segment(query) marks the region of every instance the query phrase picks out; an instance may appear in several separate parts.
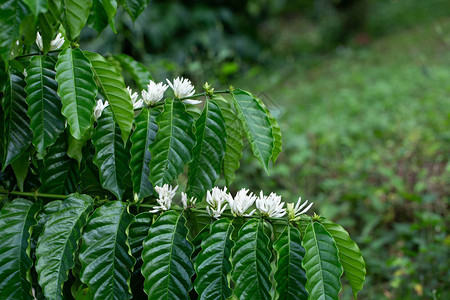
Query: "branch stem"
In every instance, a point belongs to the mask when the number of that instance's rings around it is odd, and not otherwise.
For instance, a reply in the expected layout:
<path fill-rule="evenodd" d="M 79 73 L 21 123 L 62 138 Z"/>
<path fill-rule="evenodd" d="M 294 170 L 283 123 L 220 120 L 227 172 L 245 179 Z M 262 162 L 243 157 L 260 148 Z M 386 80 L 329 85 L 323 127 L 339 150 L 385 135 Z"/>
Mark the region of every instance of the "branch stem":
<path fill-rule="evenodd" d="M 33 197 L 33 198 L 37 197 L 46 198 L 59 199 L 63 199 L 67 197 L 67 195 L 48 194 L 33 192 L 27 192 L 13 191 L 9 191 L 5 189 L 0 188 L 0 194 L 4 194 L 9 195 L 9 194 L 14 195 L 29 197 Z"/>

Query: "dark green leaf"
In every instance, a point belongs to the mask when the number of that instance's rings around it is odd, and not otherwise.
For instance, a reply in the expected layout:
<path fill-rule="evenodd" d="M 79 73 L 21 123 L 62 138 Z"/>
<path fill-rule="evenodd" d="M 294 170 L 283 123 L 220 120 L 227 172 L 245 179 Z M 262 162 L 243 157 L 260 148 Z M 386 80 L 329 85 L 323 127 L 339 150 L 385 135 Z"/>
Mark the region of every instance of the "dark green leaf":
<path fill-rule="evenodd" d="M 186 220 L 183 216 L 173 211 L 167 211 L 158 218 L 151 226 L 147 237 L 144 242 L 144 248 L 142 254 L 143 263 L 142 272 L 145 278 L 144 289 L 147 294 L 149 299 L 188 299 L 188 293 L 192 288 L 191 277 L 194 273 L 194 269 L 190 257 L 194 248 L 186 238 L 188 231 L 185 225 Z"/>
<path fill-rule="evenodd" d="M 355 299 L 357 298 L 357 293 L 362 290 L 365 279 L 366 272 L 365 263 L 359 248 L 355 242 L 350 237 L 347 231 L 341 226 L 327 219 L 321 219 L 320 221 L 327 231 L 333 238 L 339 251 L 339 259 L 344 270 L 344 274 L 347 278 L 352 288 Z"/>
<path fill-rule="evenodd" d="M 124 3 L 125 10 L 127 11 L 133 20 L 133 21 L 137 21 L 136 20 L 141 13 L 145 10 L 148 4 L 149 0 L 125 0 Z"/>
<path fill-rule="evenodd" d="M 37 25 L 40 31 L 42 37 L 44 50 L 43 52 L 46 53 L 50 50 L 50 43 L 55 37 L 58 31 L 60 24 L 61 6 L 61 2 L 57 0 L 48 0 L 48 10 L 44 13 L 43 13 L 38 16 L 38 21 Z"/>
<path fill-rule="evenodd" d="M 4 119 L 4 153 L 3 170 L 23 154 L 31 143 L 32 136 L 32 132 L 29 127 L 30 121 L 27 115 L 27 108 L 25 86 L 26 84 L 22 73 L 13 68 L 10 68 L 10 75 L 8 79 L 3 101 Z"/>
<path fill-rule="evenodd" d="M 93 131 L 89 130 L 85 132 L 85 133 L 81 139 L 76 139 L 71 135 L 69 134 L 68 140 L 68 144 L 67 155 L 72 158 L 76 160 L 78 160 L 77 161 L 80 167 L 83 156 L 82 151 L 88 140 L 91 139 L 92 132 Z"/>
<path fill-rule="evenodd" d="M 85 52 L 86 57 L 91 61 L 94 72 L 99 84 L 99 88 L 107 101 L 108 101 L 111 108 L 114 114 L 114 120 L 118 123 L 122 133 L 122 138 L 124 142 L 126 142 L 131 132 L 133 121 L 134 113 L 132 101 L 126 88 L 122 77 L 112 65 L 107 60 L 97 53 L 89 52 Z"/>
<path fill-rule="evenodd" d="M 19 187 L 20 191 L 23 191 L 23 188 L 24 182 L 28 173 L 29 163 L 29 150 L 27 150 L 17 159 L 11 164 L 12 167 L 16 178 L 18 187 Z"/>
<path fill-rule="evenodd" d="M 80 180 L 79 170 L 77 161 L 69 157 L 66 152 L 68 147 L 67 142 L 66 134 L 62 133 L 57 139 L 56 143 L 49 148 L 44 158 L 44 166 L 40 174 L 40 178 L 42 185 L 39 191 L 42 193 L 49 193 L 66 195 L 77 191 L 77 186 Z"/>
<path fill-rule="evenodd" d="M 249 219 L 239 231 L 238 239 L 233 250 L 233 265 L 232 278 L 235 283 L 234 295 L 240 300 L 251 299 L 271 299 L 270 290 L 272 285 L 269 277 L 271 272 L 270 261 L 271 257 L 271 253 L 268 248 L 269 242 L 269 238 L 264 234 L 264 219 Z"/>
<path fill-rule="evenodd" d="M 235 171 L 239 168 L 240 164 L 239 162 L 242 157 L 242 151 L 244 146 L 243 141 L 242 131 L 237 114 L 233 111 L 231 106 L 229 102 L 224 98 L 220 95 L 214 95 L 212 99 L 220 108 L 225 121 L 227 138 L 226 141 L 226 148 L 224 157 L 223 162 L 223 171 L 227 186 L 228 186 L 234 181 L 235 177 Z"/>
<path fill-rule="evenodd" d="M 339 263 L 338 250 L 332 237 L 320 223 L 315 222 L 311 222 L 307 228 L 303 239 L 302 244 L 306 252 L 302 265 L 306 272 L 307 281 L 306 285 L 306 289 L 309 293 L 310 299 L 339 299 L 339 294 L 341 287 L 340 278 L 343 272 L 341 264 Z"/>
<path fill-rule="evenodd" d="M 112 192 L 118 199 L 122 199 L 123 194 L 125 190 L 125 186 L 123 180 L 129 172 L 129 164 L 130 156 L 129 149 L 125 148 L 124 144 L 121 138 L 119 126 L 114 121 L 113 115 L 110 107 L 107 107 L 97 121 L 97 126 L 94 130 L 92 141 L 95 147 L 95 153 L 94 162 L 99 169 L 100 180 L 102 187 Z"/>
<path fill-rule="evenodd" d="M 93 5 L 91 9 L 90 14 L 88 21 L 88 24 L 97 31 L 98 35 L 99 34 L 107 27 L 108 23 L 108 17 L 104 8 L 101 2 L 101 0 L 93 0 Z"/>
<path fill-rule="evenodd" d="M 97 94 L 97 86 L 93 77 L 94 76 L 89 59 L 86 58 L 80 49 L 67 48 L 60 53 L 58 57 L 58 61 L 56 65 L 56 80 L 58 83 L 58 94 L 62 100 L 62 113 L 67 119 L 71 135 L 77 139 L 81 139 L 85 133 L 91 126 L 91 118 L 95 104 L 95 98 Z"/>
<path fill-rule="evenodd" d="M 92 4 L 92 0 L 63 0 L 64 20 L 63 24 L 66 30 L 69 40 L 72 41 L 76 39 L 79 35 L 82 29 L 85 25 L 87 21 Z"/>
<path fill-rule="evenodd" d="M 7 0 L 1 2 L 0 7 L 0 56 L 5 62 L 9 61 L 10 57 L 11 50 L 14 42 L 19 39 L 19 35 L 20 25 L 22 21 L 27 15 L 27 9 L 25 4 L 20 0 Z"/>
<path fill-rule="evenodd" d="M 199 299 L 228 299 L 232 294 L 232 290 L 230 289 L 227 277 L 232 268 L 230 260 L 231 250 L 234 244 L 230 238 L 233 228 L 230 219 L 219 219 L 212 224 L 210 234 L 202 241 L 202 249 L 198 255 L 195 263 L 195 267 L 197 276 L 195 282 L 195 289 L 199 295 Z"/>
<path fill-rule="evenodd" d="M 24 0 L 24 2 L 28 5 L 35 17 L 36 17 L 41 13 L 45 13 L 47 10 L 47 0 Z"/>
<path fill-rule="evenodd" d="M 148 69 L 141 63 L 135 60 L 131 57 L 124 54 L 120 54 L 113 57 L 118 60 L 124 69 L 129 73 L 136 84 L 140 90 L 147 89 L 147 86 L 152 77 Z"/>
<path fill-rule="evenodd" d="M 154 142 L 158 128 L 155 118 L 161 112 L 157 109 L 148 110 L 147 108 L 143 108 L 140 114 L 135 119 L 135 130 L 131 136 L 131 140 L 132 144 L 130 152 L 131 152 L 131 158 L 130 165 L 132 172 L 131 176 L 133 183 L 133 190 L 137 195 L 140 200 L 153 194 L 153 188 L 149 179 L 150 171 L 149 165 L 151 160 L 150 145 Z"/>
<path fill-rule="evenodd" d="M 97 209 L 90 217 L 83 231 L 82 240 L 82 244 L 79 257 L 82 267 L 80 274 L 81 281 L 88 285 L 95 299 L 128 299 L 132 296 L 129 290 L 130 271 L 134 264 L 134 258 L 128 254 L 130 250 L 127 241 L 127 229 L 134 217 L 127 212 L 127 204 L 117 201 L 106 204 Z"/>
<path fill-rule="evenodd" d="M 277 283 L 276 289 L 280 299 L 284 299 L 288 300 L 293 299 L 308 299 L 308 294 L 305 288 L 306 280 L 306 276 L 305 271 L 302 266 L 302 261 L 306 252 L 301 245 L 301 239 L 300 232 L 295 228 L 287 225 L 282 233 L 274 244 L 274 248 L 277 252 L 277 270 L 274 276 L 274 278 Z"/>
<path fill-rule="evenodd" d="M 27 74 L 26 80 L 27 84 L 25 89 L 28 95 L 26 100 L 28 104 L 28 115 L 30 118 L 30 126 L 33 132 L 33 144 L 38 152 L 42 155 L 47 147 L 53 145 L 57 137 L 65 129 L 65 119 L 61 112 L 61 100 L 57 93 L 57 83 L 55 80 L 55 62 L 53 58 L 49 56 L 43 56 L 39 55 L 32 58 L 29 65 L 26 70 Z"/>
<path fill-rule="evenodd" d="M 217 179 L 219 178 L 226 145 L 226 135 L 225 122 L 218 106 L 213 101 L 206 101 L 202 114 L 195 123 L 196 131 L 196 143 L 192 152 L 193 156 L 193 160 L 189 163 L 189 167 L 187 189 L 187 193 L 189 197 L 194 197 L 201 200 L 208 190 L 213 188 Z"/>
<path fill-rule="evenodd" d="M 209 235 L 210 231 L 211 224 L 208 224 L 202 228 L 194 238 L 190 240 L 194 247 L 194 251 L 191 257 L 192 262 L 195 264 L 196 259 L 201 250 L 201 245 L 204 239 Z M 194 222 L 199 220 L 196 215 Z M 193 234 L 191 230 L 189 230 L 189 234 Z M 195 225 L 198 226 L 200 222 L 196 223 Z M 210 220 L 210 216 L 208 214 L 208 216 Z M 189 219 L 188 221 L 187 225 L 188 223 L 189 225 Z"/>
<path fill-rule="evenodd" d="M 100 0 L 103 6 L 107 16 L 109 25 L 114 32 L 117 33 L 116 29 L 115 28 L 115 17 L 117 10 L 117 2 L 114 0 Z"/>
<path fill-rule="evenodd" d="M 50 299 L 62 299 L 62 286 L 67 279 L 69 270 L 74 267 L 74 254 L 78 247 L 78 241 L 81 235 L 81 231 L 85 224 L 88 216 L 93 208 L 93 202 L 92 198 L 86 195 L 76 194 L 70 194 L 60 206 L 57 212 L 52 215 L 45 225 L 44 229 L 39 239 L 36 251 L 36 269 L 39 276 L 39 283 L 43 290 L 45 296 Z"/>
<path fill-rule="evenodd" d="M 191 130 L 193 119 L 186 111 L 184 105 L 180 100 L 165 99 L 164 110 L 156 119 L 159 130 L 154 143 L 150 145 L 150 151 L 153 159 L 150 162 L 150 180 L 154 186 L 157 185 L 169 184 L 179 176 L 183 171 L 184 166 L 191 161 L 192 157 L 191 152 L 195 144 L 195 137 Z"/>
<path fill-rule="evenodd" d="M 253 154 L 259 159 L 264 169 L 268 173 L 269 164 L 273 151 L 275 138 L 272 132 L 272 126 L 270 120 L 266 114 L 266 110 L 263 103 L 248 93 L 238 89 L 232 90 L 233 101 L 246 136 L 251 146 Z"/>
<path fill-rule="evenodd" d="M 24 199 L 19 198 L 4 206 L 0 213 L 0 291 L 1 299 L 34 299 L 31 295 L 31 285 L 27 278 L 27 275 L 33 263 L 29 256 L 30 233 L 30 229 L 36 222 L 35 216 L 40 208 L 40 203 L 34 203 Z"/>

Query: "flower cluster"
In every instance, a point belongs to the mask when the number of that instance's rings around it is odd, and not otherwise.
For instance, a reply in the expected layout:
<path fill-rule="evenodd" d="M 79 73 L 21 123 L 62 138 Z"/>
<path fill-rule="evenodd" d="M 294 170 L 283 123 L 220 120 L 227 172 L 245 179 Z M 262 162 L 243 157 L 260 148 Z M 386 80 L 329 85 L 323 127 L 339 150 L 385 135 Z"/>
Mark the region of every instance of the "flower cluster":
<path fill-rule="evenodd" d="M 164 94 L 168 87 L 170 86 L 173 91 L 176 98 L 181 99 L 184 103 L 191 104 L 197 104 L 201 103 L 201 101 L 190 99 L 185 99 L 194 95 L 195 91 L 194 87 L 189 79 L 188 79 L 178 77 L 171 82 L 167 78 L 166 80 L 168 84 L 164 84 L 163 82 L 155 83 L 154 81 L 150 80 L 146 90 L 145 89 L 141 91 L 141 97 L 143 98 L 138 98 L 139 96 L 137 92 L 133 92 L 130 87 L 127 87 L 129 93 L 132 100 L 134 109 L 140 109 L 145 105 L 150 107 L 162 101 L 164 97 Z"/>
<path fill-rule="evenodd" d="M 158 193 L 159 197 L 157 199 L 158 206 L 153 207 L 153 208 L 154 209 L 149 212 L 154 213 L 161 211 L 166 211 L 170 209 L 172 204 L 172 201 L 175 195 L 178 188 L 178 185 L 174 188 L 168 184 L 164 184 L 162 187 L 158 186 L 155 186 L 154 190 Z"/>
<path fill-rule="evenodd" d="M 57 50 L 62 47 L 65 41 L 64 37 L 62 37 L 61 33 L 58 33 L 58 34 L 55 39 L 51 41 L 50 46 L 50 51 Z M 41 52 L 44 48 L 43 43 L 42 36 L 41 38 L 40 32 L 37 32 L 36 41 L 36 43 Z"/>

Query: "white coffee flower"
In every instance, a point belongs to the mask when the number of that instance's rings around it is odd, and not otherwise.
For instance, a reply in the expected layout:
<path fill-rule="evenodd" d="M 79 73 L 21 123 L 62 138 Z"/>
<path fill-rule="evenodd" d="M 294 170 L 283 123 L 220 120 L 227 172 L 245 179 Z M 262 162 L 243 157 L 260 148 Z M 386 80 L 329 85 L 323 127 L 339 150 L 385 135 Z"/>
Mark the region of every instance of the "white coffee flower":
<path fill-rule="evenodd" d="M 129 94 L 133 104 L 133 108 L 134 110 L 142 108 L 144 105 L 144 103 L 142 99 L 139 99 L 138 101 L 138 96 L 139 96 L 137 92 L 133 92 L 133 91 L 128 85 L 127 90 Z"/>
<path fill-rule="evenodd" d="M 312 201 L 307 207 L 308 201 L 307 199 L 302 205 L 301 202 L 301 198 L 300 196 L 294 208 L 294 203 L 288 203 L 287 206 L 287 211 L 289 218 L 290 221 L 296 221 L 300 219 L 300 215 L 304 214 L 312 207 L 313 203 Z"/>
<path fill-rule="evenodd" d="M 97 99 L 97 104 L 95 108 L 94 107 L 94 112 L 93 112 L 95 120 L 99 120 L 98 119 L 102 114 L 103 110 L 109 105 L 108 101 L 103 102 L 100 98 L 98 101 Z"/>
<path fill-rule="evenodd" d="M 151 80 L 150 80 L 148 85 L 147 86 L 147 91 L 142 89 L 141 94 L 144 101 L 147 105 L 152 106 L 163 99 L 164 94 L 168 87 L 168 85 L 161 82 L 157 84 Z"/>
<path fill-rule="evenodd" d="M 62 47 L 65 41 L 60 32 L 58 34 L 55 39 L 50 42 L 50 51 L 57 50 Z M 36 43 L 41 52 L 42 50 L 43 52 L 43 41 L 39 31 L 38 33 L 37 31 Z"/>
<path fill-rule="evenodd" d="M 227 190 L 226 186 L 223 190 L 221 190 L 216 187 L 214 187 L 211 191 L 207 191 L 207 195 L 206 200 L 208 204 L 206 208 L 207 211 L 209 215 L 215 218 L 219 218 L 222 213 L 226 209 L 227 205 L 226 202 L 232 197 L 226 192 Z"/>
<path fill-rule="evenodd" d="M 178 185 L 174 188 L 168 184 L 164 184 L 161 188 L 161 186 L 155 186 L 154 188 L 156 192 L 157 192 L 159 196 L 157 200 L 158 206 L 154 206 L 153 210 L 149 211 L 152 213 L 156 213 L 160 211 L 166 211 L 170 209 L 172 204 L 172 201 L 175 195 L 178 188 Z"/>
<path fill-rule="evenodd" d="M 197 200 L 196 198 L 192 197 L 188 200 L 187 194 L 183 192 L 181 192 L 181 200 L 184 210 L 188 209 L 188 207 L 193 206 L 195 206 L 195 204 Z"/>
<path fill-rule="evenodd" d="M 268 196 L 264 196 L 263 191 L 260 192 L 260 196 L 256 201 L 256 206 L 263 216 L 273 217 L 277 218 L 282 217 L 286 214 L 286 210 L 283 207 L 285 202 L 281 202 L 281 196 L 278 195 L 274 193 L 272 193 Z"/>
<path fill-rule="evenodd" d="M 194 87 L 189 79 L 181 77 L 182 78 L 178 77 L 177 78 L 173 80 L 173 85 L 167 78 L 166 80 L 169 85 L 174 92 L 175 97 L 179 99 L 186 98 L 191 96 L 195 94 L 195 90 Z M 184 102 L 188 104 L 197 104 L 201 103 L 201 101 L 190 99 L 185 99 Z"/>
<path fill-rule="evenodd" d="M 255 209 L 249 213 L 247 215 L 246 212 L 254 203 L 257 198 L 253 193 L 248 194 L 250 190 L 246 189 L 242 189 L 237 192 L 235 198 L 229 197 L 228 202 L 230 205 L 231 211 L 234 216 L 251 216 L 255 211 Z"/>

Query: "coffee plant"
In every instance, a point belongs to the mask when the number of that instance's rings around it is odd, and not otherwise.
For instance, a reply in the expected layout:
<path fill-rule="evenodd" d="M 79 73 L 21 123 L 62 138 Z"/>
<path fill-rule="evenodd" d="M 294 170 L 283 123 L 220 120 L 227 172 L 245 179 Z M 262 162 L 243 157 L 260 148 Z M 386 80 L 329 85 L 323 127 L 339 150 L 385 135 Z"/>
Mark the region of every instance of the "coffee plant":
<path fill-rule="evenodd" d="M 249 92 L 232 87 L 224 91 L 216 91 L 206 82 L 203 92 L 197 94 L 190 80 L 182 78 L 156 83 L 145 66 L 123 54 L 105 56 L 80 49 L 77 39 L 86 24 L 100 31 L 108 25 L 115 31 L 114 18 L 119 5 L 135 20 L 146 6 L 147 1 L 67 0 L 60 1 L 8 0 L 0 4 L 1 110 L 0 158 L 1 162 L 0 265 L 0 299 L 185 299 L 189 298 L 212 299 L 338 299 L 343 273 L 356 296 L 362 288 L 365 278 L 365 264 L 358 247 L 341 226 L 315 214 L 311 217 L 305 214 L 313 205 L 307 202 L 285 203 L 274 193 L 256 195 L 244 188 L 232 196 L 226 189 L 214 186 L 222 174 L 227 185 L 232 183 L 242 155 L 245 138 L 266 173 L 282 151 L 281 131 L 277 122 L 262 101 Z M 125 85 L 124 73 L 140 91 L 140 95 Z M 164 96 L 170 86 L 172 97 Z M 185 188 L 178 198 L 177 189 Z"/>

